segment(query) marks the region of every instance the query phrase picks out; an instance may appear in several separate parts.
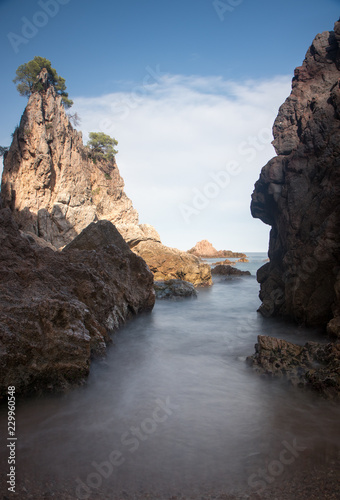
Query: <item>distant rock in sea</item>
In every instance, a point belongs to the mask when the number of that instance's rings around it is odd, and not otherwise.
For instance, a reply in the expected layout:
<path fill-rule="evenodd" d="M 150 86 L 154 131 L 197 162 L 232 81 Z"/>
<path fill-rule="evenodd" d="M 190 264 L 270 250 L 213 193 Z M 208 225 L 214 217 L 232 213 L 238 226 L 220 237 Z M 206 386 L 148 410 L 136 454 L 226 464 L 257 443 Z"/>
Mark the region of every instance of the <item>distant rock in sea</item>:
<path fill-rule="evenodd" d="M 201 258 L 247 258 L 246 254 L 237 252 L 233 252 L 229 250 L 223 250 L 217 251 L 213 246 L 208 240 L 203 240 L 199 242 L 187 252 L 191 254 Z"/>
<path fill-rule="evenodd" d="M 249 276 L 252 274 L 248 271 L 243 271 L 229 265 L 217 265 L 216 267 L 212 268 L 212 275 L 216 275 L 231 276 L 231 277 L 236 276 Z"/>

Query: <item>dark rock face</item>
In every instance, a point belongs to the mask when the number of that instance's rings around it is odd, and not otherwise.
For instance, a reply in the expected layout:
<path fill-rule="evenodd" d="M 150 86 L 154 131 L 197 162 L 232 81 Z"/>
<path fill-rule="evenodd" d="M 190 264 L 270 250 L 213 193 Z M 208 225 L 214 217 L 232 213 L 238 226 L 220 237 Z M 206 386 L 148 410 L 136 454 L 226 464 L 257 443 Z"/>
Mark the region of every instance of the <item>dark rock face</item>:
<path fill-rule="evenodd" d="M 260 312 L 266 316 L 286 316 L 306 325 L 328 325 L 329 332 L 340 335 L 340 115 L 340 22 L 336 22 L 334 32 L 325 32 L 317 36 L 307 53 L 303 65 L 295 70 L 291 95 L 281 107 L 273 128 L 274 138 L 273 144 L 277 154 L 263 169 L 252 196 L 251 210 L 253 216 L 272 226 L 269 247 L 269 262 L 258 271 L 258 280 L 261 284 L 260 297 L 262 301 Z"/>
<path fill-rule="evenodd" d="M 91 357 L 103 355 L 110 340 L 110 334 L 130 317 L 140 312 L 152 310 L 155 299 L 152 275 L 143 260 L 132 252 L 111 223 L 106 221 L 91 225 L 75 239 L 71 246 L 59 253 L 47 247 L 40 247 L 34 239 L 21 234 L 8 209 L 2 209 L 0 215 L 0 397 L 6 393 L 8 385 L 14 385 L 18 393 L 63 390 L 76 383 L 82 382 L 89 372 Z"/>
<path fill-rule="evenodd" d="M 229 265 L 222 264 L 217 266 L 211 269 L 213 270 L 211 271 L 212 275 L 220 275 L 233 277 L 236 276 L 248 276 L 252 274 L 248 271 L 243 271 L 233 267 Z"/>
<path fill-rule="evenodd" d="M 170 299 L 175 300 L 189 297 L 193 298 L 197 298 L 197 292 L 193 284 L 189 282 L 181 280 L 174 280 L 162 281 L 154 281 L 154 287 L 157 299 Z"/>
<path fill-rule="evenodd" d="M 296 387 L 302 387 L 314 390 L 329 398 L 337 398 L 340 394 L 340 344 L 320 344 L 313 342 L 309 342 L 302 346 L 296 345 L 281 339 L 259 335 L 258 342 L 255 346 L 256 353 L 252 356 L 247 358 L 247 363 L 254 368 L 254 370 L 260 374 L 275 378 L 281 378 L 286 380 Z"/>

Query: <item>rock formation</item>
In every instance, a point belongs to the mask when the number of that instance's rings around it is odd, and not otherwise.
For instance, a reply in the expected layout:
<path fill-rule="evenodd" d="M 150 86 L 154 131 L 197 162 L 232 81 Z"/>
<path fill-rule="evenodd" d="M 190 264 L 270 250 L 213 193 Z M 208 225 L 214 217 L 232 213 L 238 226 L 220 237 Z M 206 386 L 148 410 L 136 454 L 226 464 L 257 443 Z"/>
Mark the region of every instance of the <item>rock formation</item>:
<path fill-rule="evenodd" d="M 131 201 L 124 192 L 124 184 L 115 162 L 99 162 L 95 165 L 88 155 L 88 150 L 83 146 L 81 134 L 72 128 L 61 101 L 61 97 L 57 96 L 53 87 L 49 87 L 44 94 L 36 92 L 31 95 L 20 122 L 20 126 L 15 130 L 12 144 L 5 158 L 1 189 L 2 205 L 12 210 L 14 218 L 22 230 L 31 232 L 48 241 L 57 248 L 63 247 L 93 221 L 106 218 L 116 225 L 123 223 L 138 224 L 138 213 L 133 209 Z"/>
<path fill-rule="evenodd" d="M 254 368 L 257 373 L 275 378 L 279 378 L 287 380 L 294 386 L 308 388 L 317 391 L 326 397 L 335 398 L 340 396 L 340 344 L 320 344 L 313 342 L 306 343 L 305 346 L 299 346 L 284 340 L 260 335 L 258 338 L 258 342 L 255 346 L 256 354 L 247 358 L 247 363 Z"/>
<path fill-rule="evenodd" d="M 143 260 L 133 253 L 113 225 L 106 220 L 91 224 L 68 246 L 61 252 L 57 252 L 30 236 L 22 236 L 8 209 L 2 209 L 0 214 L 0 398 L 5 395 L 9 385 L 15 385 L 17 393 L 63 390 L 73 384 L 83 381 L 88 373 L 92 356 L 104 355 L 111 333 L 130 317 L 140 312 L 152 310 L 154 303 L 153 277 Z"/>
<path fill-rule="evenodd" d="M 131 224 L 126 224 L 117 226 L 120 232 L 129 245 L 131 249 L 145 260 L 153 273 L 155 280 L 172 280 L 172 279 L 188 281 L 195 285 L 212 285 L 210 265 L 200 262 L 199 258 L 177 249 L 164 246 L 161 242 L 158 234 L 152 226 L 146 224 L 142 224 L 138 226 Z"/>
<path fill-rule="evenodd" d="M 217 265 L 216 267 L 212 268 L 212 275 L 221 275 L 230 277 L 241 276 L 249 276 L 252 274 L 248 271 L 243 271 L 229 265 L 221 264 L 223 265 Z"/>
<path fill-rule="evenodd" d="M 273 144 L 277 154 L 263 169 L 252 196 L 251 210 L 253 216 L 272 226 L 269 247 L 269 262 L 258 271 L 258 280 L 261 284 L 260 297 L 262 301 L 260 312 L 266 316 L 286 316 L 306 325 L 328 325 L 328 331 L 340 336 L 340 113 L 340 22 L 336 22 L 334 31 L 317 35 L 307 53 L 303 65 L 295 70 L 291 94 L 281 108 L 273 126 L 274 139 Z"/>
<path fill-rule="evenodd" d="M 228 259 L 223 260 L 225 261 L 219 261 L 212 264 L 212 266 L 223 265 L 235 265 L 236 263 L 235 261 L 231 261 Z"/>
<path fill-rule="evenodd" d="M 246 255 L 244 253 L 234 252 L 227 250 L 223 250 L 217 251 L 213 246 L 208 240 L 203 240 L 199 242 L 187 252 L 191 254 L 201 258 L 246 258 Z"/>
<path fill-rule="evenodd" d="M 166 299 L 177 300 L 190 297 L 191 298 L 197 298 L 197 292 L 193 284 L 189 282 L 181 280 L 175 280 L 160 281 L 154 281 L 154 287 L 157 299 Z"/>
<path fill-rule="evenodd" d="M 105 219 L 111 221 L 118 229 L 133 250 L 147 260 L 157 279 L 183 278 L 196 284 L 211 284 L 210 270 L 195 257 L 162 245 L 158 234 L 153 227 L 145 224 L 139 225 L 138 214 L 124 191 L 124 183 L 115 161 L 108 162 L 97 160 L 95 164 L 90 157 L 88 148 L 83 146 L 81 133 L 73 129 L 65 112 L 60 96 L 57 96 L 53 86 L 41 93 L 35 92 L 30 97 L 19 126 L 15 131 L 9 152 L 5 156 L 1 190 L 2 206 L 10 208 L 19 227 L 24 232 L 42 239 L 59 249 L 71 242 L 81 231 L 94 221 Z"/>

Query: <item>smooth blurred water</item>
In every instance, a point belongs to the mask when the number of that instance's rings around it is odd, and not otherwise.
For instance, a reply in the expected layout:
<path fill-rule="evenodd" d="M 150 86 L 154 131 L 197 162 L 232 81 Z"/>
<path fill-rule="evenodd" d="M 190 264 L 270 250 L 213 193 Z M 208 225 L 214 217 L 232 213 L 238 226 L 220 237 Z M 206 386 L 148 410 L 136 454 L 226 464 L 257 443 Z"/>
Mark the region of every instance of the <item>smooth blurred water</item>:
<path fill-rule="evenodd" d="M 255 271 L 265 260 L 266 254 L 250 254 L 250 262 L 236 267 L 251 270 L 252 276 L 227 281 L 217 277 L 212 287 L 199 289 L 198 298 L 179 301 L 158 301 L 152 314 L 140 316 L 131 321 L 117 334 L 104 362 L 93 362 L 87 386 L 71 391 L 68 395 L 25 400 L 19 403 L 17 414 L 19 469 L 36 481 L 53 478 L 60 487 L 64 486 L 74 491 L 74 498 L 93 498 L 102 491 L 110 499 L 115 492 L 126 491 L 183 492 L 243 489 L 250 487 L 252 475 L 278 458 L 284 447 L 283 442 L 296 443 L 306 449 L 294 458 L 294 465 L 284 465 L 286 474 L 294 468 L 306 466 L 306 461 L 327 463 L 339 448 L 339 407 L 315 395 L 292 389 L 277 381 L 270 382 L 255 375 L 245 362 L 245 357 L 253 353 L 258 334 L 268 334 L 300 343 L 322 339 L 320 331 L 300 328 L 280 321 L 263 319 L 256 311 L 259 303 Z M 1 434 L 5 428 L 5 413 L 3 409 L 0 416 Z M 79 488 L 80 481 L 88 485 L 89 491 Z"/>

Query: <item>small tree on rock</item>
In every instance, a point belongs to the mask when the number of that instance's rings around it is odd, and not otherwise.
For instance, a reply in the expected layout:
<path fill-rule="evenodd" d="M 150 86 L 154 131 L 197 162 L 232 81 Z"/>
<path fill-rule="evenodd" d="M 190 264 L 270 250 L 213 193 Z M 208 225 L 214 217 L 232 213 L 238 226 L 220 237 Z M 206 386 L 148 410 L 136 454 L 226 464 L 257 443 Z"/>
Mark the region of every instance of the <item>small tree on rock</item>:
<path fill-rule="evenodd" d="M 91 132 L 89 135 L 89 140 L 87 145 L 90 149 L 90 154 L 91 158 L 95 161 L 98 159 L 109 161 L 113 160 L 118 151 L 113 148 L 119 143 L 115 139 L 101 132 Z"/>
<path fill-rule="evenodd" d="M 66 91 L 65 79 L 58 75 L 55 69 L 51 67 L 51 62 L 45 58 L 37 56 L 34 59 L 24 64 L 20 65 L 16 71 L 16 76 L 13 81 L 13 82 L 17 84 L 17 89 L 21 96 L 29 96 L 35 92 L 42 92 L 45 90 L 43 82 L 41 81 L 40 74 L 44 68 L 47 72 L 47 77 L 45 82 L 47 86 L 53 86 L 57 94 L 61 96 L 65 108 L 69 108 L 73 105 L 73 101 L 68 98 L 68 94 Z"/>

